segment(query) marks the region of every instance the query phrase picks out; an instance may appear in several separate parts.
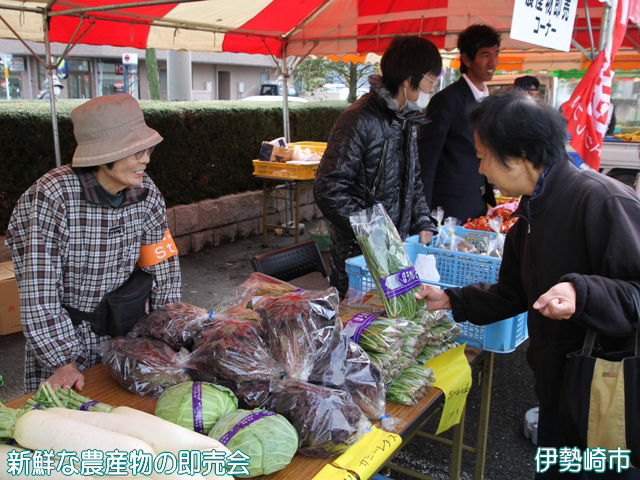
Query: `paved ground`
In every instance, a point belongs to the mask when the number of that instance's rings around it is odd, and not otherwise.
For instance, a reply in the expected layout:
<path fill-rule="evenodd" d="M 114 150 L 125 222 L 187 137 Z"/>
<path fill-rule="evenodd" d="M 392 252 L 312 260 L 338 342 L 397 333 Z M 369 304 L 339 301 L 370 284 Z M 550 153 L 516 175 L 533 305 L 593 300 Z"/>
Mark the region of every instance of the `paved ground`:
<path fill-rule="evenodd" d="M 533 389 L 533 378 L 524 358 L 524 344 L 513 353 L 496 355 L 491 410 L 487 458 L 484 478 L 488 480 L 516 480 L 533 479 L 535 447 L 523 435 L 523 420 L 525 412 L 536 405 Z M 220 311 L 233 302 L 233 288 L 244 281 L 252 271 L 249 256 L 293 244 L 293 237 L 270 234 L 268 247 L 261 247 L 261 236 L 181 257 L 183 277 L 183 301 Z M 448 479 L 448 459 L 451 451 L 448 446 L 417 437 L 396 457 L 396 463 L 443 480 Z M 24 336 L 20 333 L 0 337 L 0 374 L 5 377 L 5 386 L 0 387 L 0 398 L 7 401 L 22 395 L 22 379 Z M 475 385 L 469 395 L 466 423 L 465 443 L 472 444 L 478 419 L 479 388 Z M 472 479 L 475 466 L 473 453 L 464 452 L 462 479 Z M 312 274 L 293 282 L 303 288 L 313 288 L 323 284 L 319 274 Z M 407 480 L 411 477 L 393 472 L 389 476 L 397 480 Z M 433 425 L 429 424 L 426 429 L 434 433 L 437 421 Z M 302 240 L 310 238 L 305 234 Z M 307 231 L 312 225 L 307 224 Z"/>

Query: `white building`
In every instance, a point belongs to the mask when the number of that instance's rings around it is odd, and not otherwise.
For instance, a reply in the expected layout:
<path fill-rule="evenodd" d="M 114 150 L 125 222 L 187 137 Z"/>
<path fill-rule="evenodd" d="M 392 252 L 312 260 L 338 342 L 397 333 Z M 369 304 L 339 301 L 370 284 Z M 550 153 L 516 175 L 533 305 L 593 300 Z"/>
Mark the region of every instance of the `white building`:
<path fill-rule="evenodd" d="M 76 45 L 69 53 L 61 70 L 61 81 L 64 87 L 58 98 L 88 98 L 125 91 L 125 68 L 123 64 L 123 54 L 136 54 L 138 59 L 137 83 L 133 83 L 129 93 L 140 99 L 150 99 L 144 50 L 106 46 Z M 279 75 L 271 56 L 225 53 L 191 52 L 192 100 L 235 100 L 259 94 L 261 84 L 276 80 Z M 0 63 L 6 58 L 9 68 L 10 98 L 15 99 L 35 99 L 44 86 L 46 69 L 19 40 L 0 40 Z M 162 99 L 167 99 L 167 50 L 156 51 Z M 54 42 L 51 46 L 51 54 L 56 59 L 63 54 L 66 45 Z M 27 42 L 40 58 L 44 58 L 44 44 Z M 7 98 L 6 83 L 3 75 L 0 87 L 0 100 Z"/>

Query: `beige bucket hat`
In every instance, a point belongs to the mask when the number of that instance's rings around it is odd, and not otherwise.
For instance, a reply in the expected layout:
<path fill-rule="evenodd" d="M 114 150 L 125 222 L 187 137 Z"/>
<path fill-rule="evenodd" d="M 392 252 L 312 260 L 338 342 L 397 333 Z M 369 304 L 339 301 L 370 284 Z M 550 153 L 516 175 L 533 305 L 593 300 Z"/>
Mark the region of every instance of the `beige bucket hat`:
<path fill-rule="evenodd" d="M 71 114 L 77 146 L 73 156 L 72 167 L 86 167 L 106 164 L 126 157 L 137 152 L 151 147 L 160 143 L 163 139 L 157 132 L 146 125 L 142 111 L 136 99 L 127 94 L 113 94 L 92 99 L 74 109 Z"/>

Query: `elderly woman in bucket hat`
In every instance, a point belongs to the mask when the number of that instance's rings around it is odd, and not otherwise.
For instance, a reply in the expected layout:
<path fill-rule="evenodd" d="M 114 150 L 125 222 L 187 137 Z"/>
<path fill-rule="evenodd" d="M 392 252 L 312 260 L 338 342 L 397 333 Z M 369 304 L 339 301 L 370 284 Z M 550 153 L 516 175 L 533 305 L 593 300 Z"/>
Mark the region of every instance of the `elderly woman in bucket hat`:
<path fill-rule="evenodd" d="M 169 234 L 164 200 L 159 190 L 145 172 L 152 150 L 163 138 L 146 124 L 138 102 L 129 95 L 120 94 L 95 98 L 74 109 L 72 115 L 77 147 L 71 164 L 53 169 L 36 181 L 20 198 L 13 211 L 8 230 L 6 243 L 11 249 L 21 300 L 21 320 L 26 340 L 25 391 L 32 391 L 47 379 L 53 386 L 82 388 L 85 381 L 81 371 L 100 362 L 95 346 L 110 337 L 95 333 L 92 324 L 82 315 L 95 313 L 105 295 L 123 285 L 131 276 L 137 265 L 150 274 L 153 281 L 148 302 L 151 309 L 181 300 L 181 277 L 177 253 Z M 151 252 L 162 251 L 160 256 L 147 255 Z"/>

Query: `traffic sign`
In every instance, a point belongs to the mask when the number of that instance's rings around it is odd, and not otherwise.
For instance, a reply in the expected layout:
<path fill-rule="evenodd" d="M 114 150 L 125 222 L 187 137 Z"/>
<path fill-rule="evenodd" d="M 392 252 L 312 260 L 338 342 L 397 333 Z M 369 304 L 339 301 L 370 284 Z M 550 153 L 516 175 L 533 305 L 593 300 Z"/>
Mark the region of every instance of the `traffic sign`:
<path fill-rule="evenodd" d="M 138 55 L 135 53 L 123 53 L 122 56 L 122 63 L 125 65 L 137 65 L 138 63 Z"/>
<path fill-rule="evenodd" d="M 123 84 L 122 81 L 118 80 L 116 80 L 114 84 L 115 89 L 120 90 L 123 88 Z"/>

